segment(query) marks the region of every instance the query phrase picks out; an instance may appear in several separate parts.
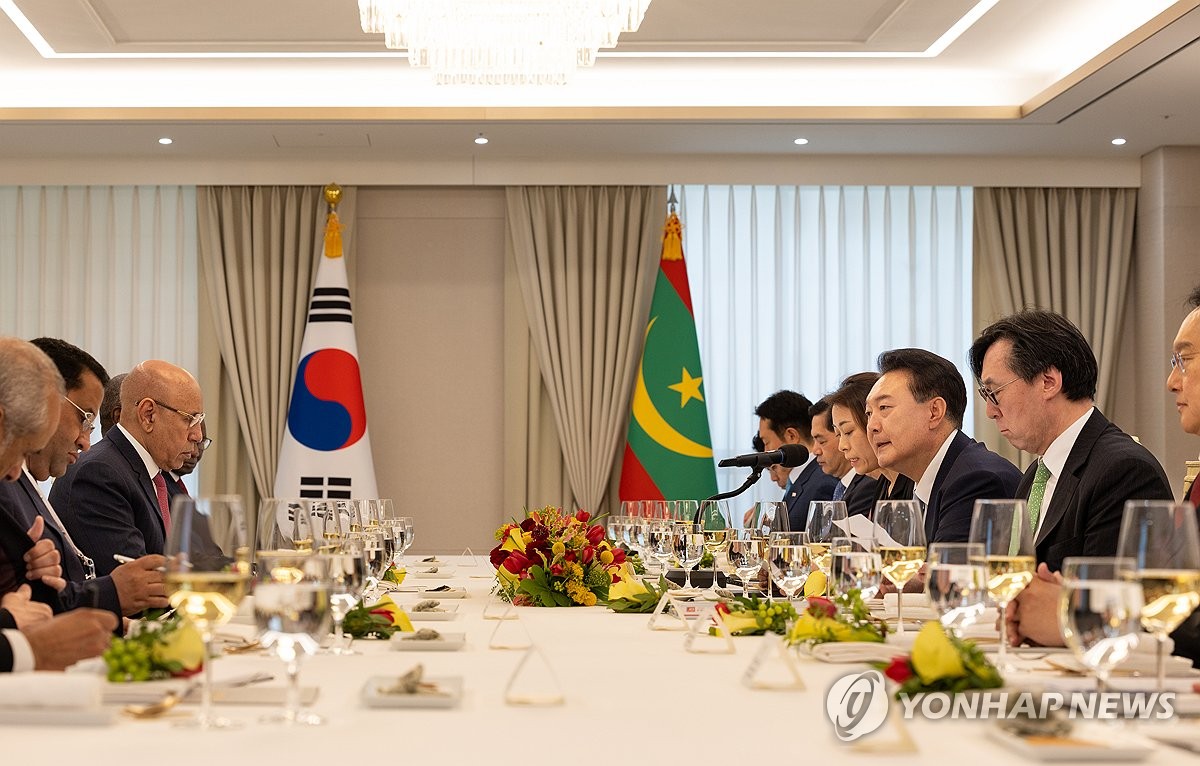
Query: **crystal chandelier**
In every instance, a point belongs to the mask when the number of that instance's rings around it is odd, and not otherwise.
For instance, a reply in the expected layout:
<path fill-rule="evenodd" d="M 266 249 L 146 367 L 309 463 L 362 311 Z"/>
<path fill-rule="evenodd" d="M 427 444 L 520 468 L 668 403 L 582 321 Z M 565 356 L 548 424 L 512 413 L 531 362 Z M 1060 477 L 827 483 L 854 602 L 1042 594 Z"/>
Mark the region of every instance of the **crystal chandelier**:
<path fill-rule="evenodd" d="M 615 48 L 620 34 L 638 29 L 651 0 L 358 0 L 363 32 L 384 34 L 387 48 L 407 50 L 411 66 L 430 68 L 439 84 L 564 84 L 577 66 L 593 66 L 599 48 Z"/>

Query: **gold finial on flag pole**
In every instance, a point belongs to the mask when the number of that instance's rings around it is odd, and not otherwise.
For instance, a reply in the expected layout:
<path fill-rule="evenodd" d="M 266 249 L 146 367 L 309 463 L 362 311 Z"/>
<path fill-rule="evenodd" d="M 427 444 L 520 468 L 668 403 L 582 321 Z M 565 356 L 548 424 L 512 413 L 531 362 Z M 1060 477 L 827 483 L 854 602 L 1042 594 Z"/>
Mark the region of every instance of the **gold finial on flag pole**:
<path fill-rule="evenodd" d="M 343 247 L 341 235 L 341 226 L 336 211 L 342 196 L 342 189 L 337 183 L 331 183 L 324 188 L 324 198 L 330 208 L 327 219 L 324 237 L 324 256 L 330 258 L 338 258 L 343 256 Z"/>

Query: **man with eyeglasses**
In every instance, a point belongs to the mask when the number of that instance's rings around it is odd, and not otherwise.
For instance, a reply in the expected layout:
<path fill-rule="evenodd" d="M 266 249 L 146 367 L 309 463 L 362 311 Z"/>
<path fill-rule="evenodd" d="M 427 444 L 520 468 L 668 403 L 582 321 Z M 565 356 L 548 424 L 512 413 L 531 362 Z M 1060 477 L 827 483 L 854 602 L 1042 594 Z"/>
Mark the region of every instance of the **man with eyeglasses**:
<path fill-rule="evenodd" d="M 108 575 L 116 566 L 115 555 L 136 559 L 149 554 L 162 554 L 171 525 L 166 473 L 180 468 L 202 440 L 203 402 L 199 385 L 189 372 L 160 359 L 141 362 L 130 371 L 121 388 L 121 414 L 118 423 L 54 484 L 49 499 L 78 545 L 94 558 L 97 575 Z"/>
<path fill-rule="evenodd" d="M 163 595 L 162 556 L 149 555 L 114 568 L 110 575 L 96 578 L 94 561 L 77 545 L 36 483 L 62 476 L 79 455 L 89 450 L 97 412 L 109 377 L 104 367 L 87 352 L 63 340 L 51 338 L 39 338 L 31 341 L 53 361 L 65 383 L 67 393 L 62 397 L 57 429 L 44 448 L 26 456 L 26 468 L 16 481 L 0 486 L 0 510 L 24 528 L 29 528 L 39 518 L 43 520 L 46 538 L 52 540 L 61 558 L 65 587 L 57 594 L 63 611 L 90 605 L 108 610 L 119 616 L 131 616 L 149 608 L 167 606 Z"/>
<path fill-rule="evenodd" d="M 1040 457 L 1024 474 L 1017 496 L 1026 499 L 1037 561 L 1056 572 L 1067 556 L 1115 556 L 1124 504 L 1129 499 L 1171 499 L 1173 495 L 1166 474 L 1154 456 L 1110 421 L 1094 406 L 1099 369 L 1093 351 L 1080 330 L 1060 314 L 1039 310 L 1028 310 L 1003 318 L 983 330 L 969 351 L 971 367 L 980 382 L 979 393 L 986 400 L 986 412 L 1013 446 Z"/>

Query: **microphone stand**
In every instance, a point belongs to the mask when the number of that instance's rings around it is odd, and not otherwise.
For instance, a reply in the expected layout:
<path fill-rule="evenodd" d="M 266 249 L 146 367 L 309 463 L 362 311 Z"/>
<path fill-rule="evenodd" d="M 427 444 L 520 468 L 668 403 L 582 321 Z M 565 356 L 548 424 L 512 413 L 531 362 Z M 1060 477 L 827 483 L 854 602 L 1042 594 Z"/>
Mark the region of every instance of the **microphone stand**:
<path fill-rule="evenodd" d="M 705 502 L 733 498 L 743 493 L 759 481 L 762 472 L 766 466 L 759 465 L 753 468 L 752 472 L 741 487 L 731 491 L 716 494 L 708 498 L 701 502 L 700 506 L 701 508 Z M 698 507 L 697 513 L 693 520 L 693 523 L 699 523 L 700 519 L 700 508 Z"/>

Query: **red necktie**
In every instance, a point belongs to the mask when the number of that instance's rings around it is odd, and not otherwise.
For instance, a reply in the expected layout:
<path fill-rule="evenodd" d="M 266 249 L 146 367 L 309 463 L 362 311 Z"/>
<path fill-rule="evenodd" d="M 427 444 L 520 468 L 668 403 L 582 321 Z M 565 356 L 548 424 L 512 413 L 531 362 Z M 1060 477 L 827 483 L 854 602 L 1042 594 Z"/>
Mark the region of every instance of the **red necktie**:
<path fill-rule="evenodd" d="M 156 491 L 159 509 L 164 525 L 164 533 L 169 536 L 170 528 L 170 517 L 168 503 L 168 496 L 165 478 L 161 472 L 154 476 L 153 481 Z"/>
<path fill-rule="evenodd" d="M 1190 500 L 1195 507 L 1200 511 L 1200 477 L 1197 477 L 1193 483 L 1190 492 Z"/>
<path fill-rule="evenodd" d="M 182 479 L 176 478 L 174 480 L 181 494 L 186 497 L 191 497 Z"/>

